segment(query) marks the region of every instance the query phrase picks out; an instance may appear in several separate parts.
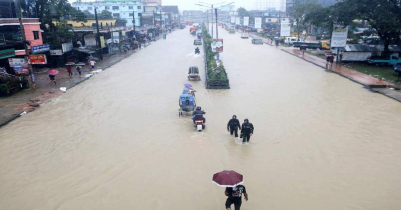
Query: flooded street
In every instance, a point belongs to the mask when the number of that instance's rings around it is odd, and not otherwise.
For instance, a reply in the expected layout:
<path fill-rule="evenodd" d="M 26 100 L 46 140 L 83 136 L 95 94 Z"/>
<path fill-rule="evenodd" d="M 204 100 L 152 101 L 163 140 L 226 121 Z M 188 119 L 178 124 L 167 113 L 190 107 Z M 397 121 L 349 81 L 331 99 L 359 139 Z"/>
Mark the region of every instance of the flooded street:
<path fill-rule="evenodd" d="M 361 85 L 322 69 L 268 45 L 252 45 L 250 40 L 240 39 L 240 33 L 232 35 L 219 27 L 219 37 L 224 39 L 223 59 L 230 81 L 231 90 L 206 90 L 204 82 L 203 55 L 194 55 L 193 38 L 187 28 L 167 35 L 167 39 L 158 41 L 67 92 L 39 109 L 12 122 L 0 130 L 0 209 L 56 209 L 60 210 L 81 209 L 134 209 L 139 210 L 162 209 L 184 209 L 199 210 L 224 209 L 225 198 L 223 189 L 210 182 L 214 173 L 227 169 L 234 170 L 244 175 L 249 201 L 242 204 L 242 209 L 263 210 L 292 210 L 297 209 L 320 210 L 379 209 L 394 210 L 401 209 L 401 117 L 401 107 L 399 103 L 382 95 L 370 92 Z M 199 134 L 188 117 L 178 117 L 178 98 L 187 79 L 188 67 L 194 65 L 200 67 L 202 74 L 202 82 L 190 82 L 196 91 L 196 103 L 206 111 L 207 128 Z M 247 117 L 256 128 L 250 144 L 242 145 L 226 131 L 226 124 L 233 114 L 237 115 L 241 123 Z"/>

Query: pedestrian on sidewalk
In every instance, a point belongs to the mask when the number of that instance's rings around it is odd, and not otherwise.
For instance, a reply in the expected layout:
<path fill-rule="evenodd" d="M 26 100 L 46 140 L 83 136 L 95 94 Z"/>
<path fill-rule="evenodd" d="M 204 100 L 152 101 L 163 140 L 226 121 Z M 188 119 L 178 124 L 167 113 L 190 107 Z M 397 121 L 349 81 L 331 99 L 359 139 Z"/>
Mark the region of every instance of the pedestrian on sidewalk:
<path fill-rule="evenodd" d="M 247 202 L 248 200 L 248 194 L 247 194 L 245 186 L 241 185 L 238 185 L 234 187 L 227 187 L 225 191 L 225 195 L 229 197 L 227 199 L 225 205 L 225 206 L 227 210 L 231 210 L 231 205 L 234 204 L 234 209 L 236 210 L 240 210 L 240 209 L 242 202 L 242 194 L 244 194 L 244 197 Z"/>
<path fill-rule="evenodd" d="M 278 48 L 279 44 L 279 39 L 277 39 L 275 40 L 276 48 Z"/>
<path fill-rule="evenodd" d="M 93 60 L 90 60 L 90 64 L 93 71 L 95 67 L 95 63 L 97 63 Z"/>
<path fill-rule="evenodd" d="M 51 81 L 52 84 L 53 82 L 55 86 L 56 84 L 55 75 L 53 75 L 49 74 L 49 77 Z"/>
<path fill-rule="evenodd" d="M 76 68 L 76 69 L 80 76 L 81 76 L 82 72 L 82 68 L 79 64 Z"/>
<path fill-rule="evenodd" d="M 69 64 L 66 68 L 69 76 L 71 78 L 73 74 L 71 68 L 71 67 Z"/>
<path fill-rule="evenodd" d="M 326 65 L 326 69 L 331 68 L 329 69 L 331 69 L 334 62 L 334 55 L 332 54 L 328 54 L 326 57 L 326 61 L 327 61 Z M 330 67 L 329 66 L 330 63 Z"/>
<path fill-rule="evenodd" d="M 249 142 L 250 139 L 253 134 L 254 130 L 254 127 L 252 123 L 251 122 L 250 124 L 248 119 L 245 119 L 243 124 L 242 125 L 241 134 L 240 138 L 243 138 L 243 144 L 246 144 L 244 143 Z"/>
<path fill-rule="evenodd" d="M 241 129 L 241 126 L 239 120 L 238 120 L 236 115 L 233 115 L 232 119 L 230 119 L 227 125 L 227 129 L 230 133 L 231 135 L 235 134 L 235 137 L 238 137 L 238 129 L 242 130 Z"/>

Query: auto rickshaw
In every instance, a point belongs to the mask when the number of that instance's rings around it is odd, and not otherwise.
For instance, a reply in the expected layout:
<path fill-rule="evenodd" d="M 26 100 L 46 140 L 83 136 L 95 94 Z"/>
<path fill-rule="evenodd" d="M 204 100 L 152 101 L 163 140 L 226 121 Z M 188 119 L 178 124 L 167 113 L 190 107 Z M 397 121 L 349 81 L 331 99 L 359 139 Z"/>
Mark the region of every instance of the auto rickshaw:
<path fill-rule="evenodd" d="M 199 71 L 198 67 L 194 66 L 192 66 L 189 68 L 188 75 L 188 81 L 192 80 L 196 80 L 200 81 L 201 79 L 200 74 L 199 76 Z"/>

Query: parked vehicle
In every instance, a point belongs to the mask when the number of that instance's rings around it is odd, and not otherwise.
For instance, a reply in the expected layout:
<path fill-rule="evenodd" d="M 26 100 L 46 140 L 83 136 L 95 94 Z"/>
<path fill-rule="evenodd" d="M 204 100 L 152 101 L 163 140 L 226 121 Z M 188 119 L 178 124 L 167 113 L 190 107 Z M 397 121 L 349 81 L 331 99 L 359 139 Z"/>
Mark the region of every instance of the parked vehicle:
<path fill-rule="evenodd" d="M 260 39 L 252 39 L 252 44 L 259 44 L 263 45 L 263 41 Z"/>
<path fill-rule="evenodd" d="M 284 43 L 286 44 L 293 45 L 295 41 L 296 43 L 298 40 L 298 38 L 296 37 L 285 37 Z"/>
<path fill-rule="evenodd" d="M 371 58 L 366 61 L 370 64 L 387 65 L 391 65 L 396 66 L 397 64 L 401 64 L 401 59 L 397 58 L 399 57 L 395 55 L 391 55 L 389 59 L 377 58 L 379 59 L 373 59 Z"/>
<path fill-rule="evenodd" d="M 235 30 L 234 29 L 230 29 L 229 32 L 231 34 L 235 34 Z"/>
<path fill-rule="evenodd" d="M 294 42 L 292 47 L 299 48 L 302 46 L 306 49 L 315 49 L 326 50 L 330 50 L 330 45 L 328 41 L 328 40 L 326 41 L 319 41 L 318 43 L 302 42 Z"/>

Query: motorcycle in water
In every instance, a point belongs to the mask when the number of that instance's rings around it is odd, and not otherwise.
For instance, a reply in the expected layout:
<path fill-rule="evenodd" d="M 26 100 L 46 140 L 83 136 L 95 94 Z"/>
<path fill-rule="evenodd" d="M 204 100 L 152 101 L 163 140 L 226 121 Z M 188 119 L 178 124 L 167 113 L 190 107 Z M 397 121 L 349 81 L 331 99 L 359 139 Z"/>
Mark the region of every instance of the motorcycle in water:
<path fill-rule="evenodd" d="M 196 48 L 195 50 L 195 54 L 200 54 L 200 52 L 199 48 Z"/>
<path fill-rule="evenodd" d="M 207 113 L 203 112 L 205 111 L 201 111 L 197 109 L 197 111 L 195 111 L 195 112 L 195 116 L 193 116 L 193 119 L 194 125 L 197 129 L 197 131 L 201 132 L 201 131 L 206 128 L 204 127 L 206 126 L 204 120 L 205 118 L 202 116 Z M 197 113 L 196 113 L 198 111 L 199 111 L 203 114 Z"/>

